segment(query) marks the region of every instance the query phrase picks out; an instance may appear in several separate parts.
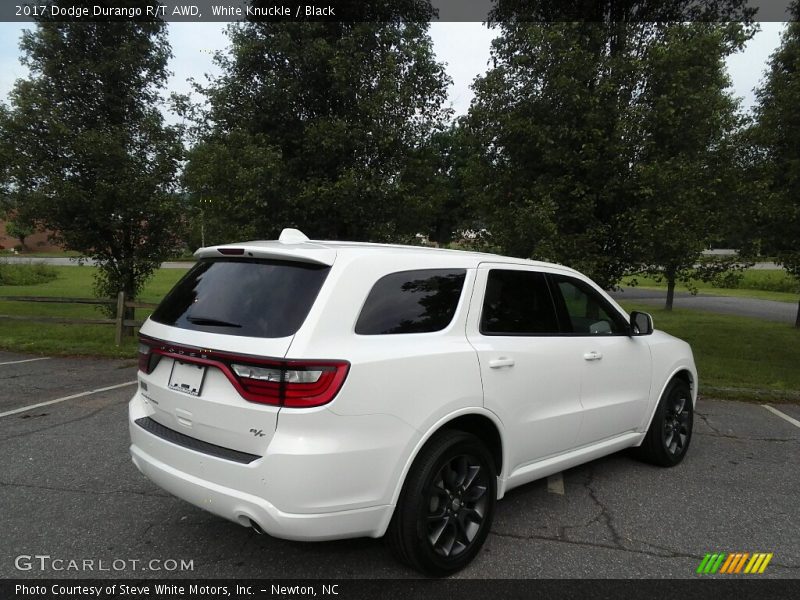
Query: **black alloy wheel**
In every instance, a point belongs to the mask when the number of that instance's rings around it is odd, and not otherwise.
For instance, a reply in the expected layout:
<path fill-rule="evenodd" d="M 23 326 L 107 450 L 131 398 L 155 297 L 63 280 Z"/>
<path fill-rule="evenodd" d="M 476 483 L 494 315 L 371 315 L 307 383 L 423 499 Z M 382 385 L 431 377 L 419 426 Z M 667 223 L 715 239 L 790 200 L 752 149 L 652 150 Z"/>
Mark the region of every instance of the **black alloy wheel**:
<path fill-rule="evenodd" d="M 443 430 L 432 437 L 419 453 L 407 476 L 386 537 L 392 551 L 399 560 L 425 574 L 435 576 L 446 576 L 463 569 L 477 555 L 491 528 L 497 492 L 497 477 L 494 459 L 482 441 L 472 434 L 457 430 Z"/>
<path fill-rule="evenodd" d="M 467 550 L 474 540 L 484 521 L 488 501 L 487 494 L 489 487 L 488 470 L 483 468 L 479 459 L 471 455 L 463 454 L 454 457 L 442 466 L 429 485 L 426 494 L 428 498 L 427 531 L 427 538 L 434 552 L 444 557 L 455 557 Z"/>
<path fill-rule="evenodd" d="M 691 409 L 691 398 L 689 394 L 673 393 L 668 399 L 664 417 L 663 438 L 666 449 L 673 456 L 681 455 L 688 444 L 691 433 L 692 418 Z"/>
<path fill-rule="evenodd" d="M 693 405 L 690 387 L 683 379 L 675 378 L 668 384 L 659 402 L 647 433 L 640 447 L 634 449 L 634 453 L 643 460 L 659 466 L 670 467 L 675 466 L 681 462 L 685 456 L 691 442 L 693 425 Z"/>

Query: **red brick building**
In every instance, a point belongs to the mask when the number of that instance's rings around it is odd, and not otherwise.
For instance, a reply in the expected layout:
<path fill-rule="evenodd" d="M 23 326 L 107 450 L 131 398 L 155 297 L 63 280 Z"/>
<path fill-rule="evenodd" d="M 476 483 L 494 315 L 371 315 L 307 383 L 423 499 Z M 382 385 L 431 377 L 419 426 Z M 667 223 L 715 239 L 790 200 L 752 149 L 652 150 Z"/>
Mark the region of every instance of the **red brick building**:
<path fill-rule="evenodd" d="M 59 246 L 54 244 L 48 240 L 49 232 L 37 232 L 25 238 L 25 245 L 28 252 L 44 252 L 59 251 L 63 249 Z M 0 220 L 0 249 L 12 249 L 20 244 L 20 240 L 7 234 L 5 221 Z"/>

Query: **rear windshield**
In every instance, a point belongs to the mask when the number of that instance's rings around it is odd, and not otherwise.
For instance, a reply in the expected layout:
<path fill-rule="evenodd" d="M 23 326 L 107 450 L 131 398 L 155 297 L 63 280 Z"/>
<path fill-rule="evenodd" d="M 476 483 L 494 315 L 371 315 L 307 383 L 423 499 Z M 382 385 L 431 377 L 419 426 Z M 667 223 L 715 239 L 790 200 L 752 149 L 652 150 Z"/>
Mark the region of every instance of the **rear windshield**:
<path fill-rule="evenodd" d="M 294 335 L 303 323 L 331 267 L 296 262 L 254 259 L 222 259 L 202 259 L 171 290 L 151 316 L 152 321 L 185 329 L 252 337 L 279 338 Z"/>

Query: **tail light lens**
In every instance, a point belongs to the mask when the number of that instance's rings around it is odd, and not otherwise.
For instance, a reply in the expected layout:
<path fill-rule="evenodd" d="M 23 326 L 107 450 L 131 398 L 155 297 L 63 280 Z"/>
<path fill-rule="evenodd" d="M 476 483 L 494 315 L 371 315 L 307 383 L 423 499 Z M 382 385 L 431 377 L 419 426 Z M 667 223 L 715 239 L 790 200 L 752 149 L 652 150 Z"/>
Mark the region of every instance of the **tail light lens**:
<path fill-rule="evenodd" d="M 324 405 L 333 400 L 341 388 L 349 370 L 350 362 L 333 360 L 272 360 L 217 351 L 177 346 L 141 336 L 139 348 L 139 368 L 145 373 L 151 372 L 155 365 L 152 357 L 168 356 L 180 361 L 216 367 L 222 371 L 243 398 L 251 402 L 297 408 L 306 408 Z"/>
<path fill-rule="evenodd" d="M 155 367 L 162 356 L 153 352 L 153 347 L 140 339 L 140 342 L 138 346 L 138 366 L 139 370 L 148 375 Z"/>

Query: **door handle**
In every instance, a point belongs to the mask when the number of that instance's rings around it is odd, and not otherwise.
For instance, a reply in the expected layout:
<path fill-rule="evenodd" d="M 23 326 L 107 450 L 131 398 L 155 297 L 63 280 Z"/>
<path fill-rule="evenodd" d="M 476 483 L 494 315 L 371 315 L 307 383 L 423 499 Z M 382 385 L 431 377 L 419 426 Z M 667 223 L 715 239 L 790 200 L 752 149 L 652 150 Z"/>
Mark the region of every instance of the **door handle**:
<path fill-rule="evenodd" d="M 495 369 L 505 367 L 514 367 L 515 361 L 510 358 L 502 357 L 497 359 L 491 360 L 489 362 L 489 367 Z"/>
<path fill-rule="evenodd" d="M 591 351 L 584 354 L 584 359 L 588 361 L 592 361 L 601 360 L 603 355 L 599 352 L 595 351 Z"/>

